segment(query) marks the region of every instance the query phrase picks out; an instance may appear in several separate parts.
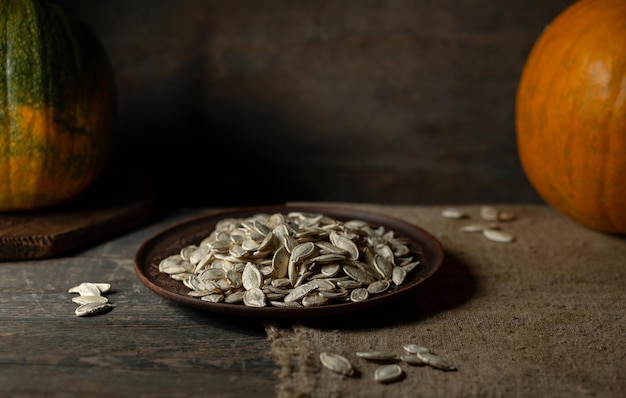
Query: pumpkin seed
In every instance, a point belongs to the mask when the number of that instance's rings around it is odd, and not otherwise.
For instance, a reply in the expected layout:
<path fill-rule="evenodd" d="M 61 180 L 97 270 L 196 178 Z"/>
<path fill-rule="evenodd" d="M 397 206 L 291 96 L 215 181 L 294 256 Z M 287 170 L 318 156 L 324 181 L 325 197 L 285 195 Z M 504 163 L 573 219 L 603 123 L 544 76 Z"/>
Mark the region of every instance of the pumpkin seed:
<path fill-rule="evenodd" d="M 404 268 L 400 267 L 395 267 L 393 270 L 392 275 L 392 279 L 393 283 L 397 286 L 399 286 L 404 283 L 405 280 L 407 275 L 407 271 Z"/>
<path fill-rule="evenodd" d="M 74 297 L 72 298 L 72 302 L 73 302 L 80 305 L 91 303 L 96 303 L 103 304 L 108 302 L 107 298 L 103 296 L 96 296 L 90 295 L 92 296 L 82 296 Z"/>
<path fill-rule="evenodd" d="M 346 251 L 349 255 L 352 260 L 355 260 L 359 258 L 359 251 L 357 245 L 351 240 L 344 236 L 340 235 L 336 232 L 332 231 L 330 234 L 330 240 L 332 244 L 338 248 Z"/>
<path fill-rule="evenodd" d="M 485 228 L 482 232 L 484 236 L 488 239 L 492 241 L 503 243 L 509 243 L 513 241 L 514 237 L 511 235 L 505 232 L 496 229 L 490 228 L 486 229 Z"/>
<path fill-rule="evenodd" d="M 508 221 L 512 221 L 516 219 L 517 218 L 516 215 L 511 213 L 502 211 L 502 212 L 499 213 L 498 218 L 499 221 L 507 222 Z"/>
<path fill-rule="evenodd" d="M 468 233 L 481 232 L 487 228 L 487 226 L 482 224 L 469 224 L 460 228 L 460 231 Z"/>
<path fill-rule="evenodd" d="M 75 313 L 76 316 L 83 317 L 90 316 L 106 312 L 114 307 L 109 303 L 105 303 L 91 302 L 89 303 L 83 304 L 76 308 Z"/>
<path fill-rule="evenodd" d="M 437 355 L 433 354 L 429 352 L 419 352 L 415 355 L 425 363 L 431 367 L 443 370 L 456 370 L 456 367 L 449 361 Z"/>
<path fill-rule="evenodd" d="M 253 263 L 248 262 L 245 266 L 242 276 L 242 282 L 243 286 L 246 290 L 250 290 L 262 287 L 263 277 L 261 273 L 257 267 Z"/>
<path fill-rule="evenodd" d="M 467 217 L 467 215 L 459 209 L 455 208 L 446 208 L 441 211 L 441 215 L 446 218 L 455 219 L 461 219 Z"/>
<path fill-rule="evenodd" d="M 388 383 L 396 381 L 400 379 L 403 375 L 403 371 L 401 367 L 395 364 L 391 364 L 389 365 L 384 365 L 376 369 L 374 377 L 375 380 L 382 383 Z"/>
<path fill-rule="evenodd" d="M 431 351 L 426 347 L 420 345 L 414 344 L 408 344 L 410 345 L 406 345 L 402 348 L 408 353 L 410 354 L 427 353 Z"/>
<path fill-rule="evenodd" d="M 499 210 L 496 208 L 492 206 L 481 206 L 479 210 L 480 216 L 483 220 L 488 221 L 498 221 L 499 214 Z"/>
<path fill-rule="evenodd" d="M 404 239 L 395 236 L 394 231 L 359 220 L 351 220 L 343 223 L 321 214 L 291 212 L 286 214 L 258 214 L 245 218 L 228 218 L 219 221 L 213 230 L 197 245 L 186 245 L 177 254 L 166 257 L 158 263 L 159 270 L 188 287 L 190 296 L 213 302 L 222 301 L 226 303 L 237 303 L 257 307 L 268 305 L 283 306 L 277 302 L 288 303 L 284 306 L 310 306 L 345 302 L 350 296 L 353 301 L 367 300 L 370 295 L 389 292 L 392 281 L 397 285 L 403 283 L 407 273 L 421 264 Z"/>
<path fill-rule="evenodd" d="M 390 287 L 390 281 L 388 280 L 379 280 L 381 281 L 376 281 L 370 284 L 367 288 L 368 293 L 373 294 L 378 294 L 383 292 L 389 289 Z"/>
<path fill-rule="evenodd" d="M 81 296 L 100 296 L 101 292 L 97 285 L 93 283 L 88 282 L 84 282 L 79 285 L 73 287 L 68 290 L 69 293 L 77 293 Z"/>
<path fill-rule="evenodd" d="M 405 353 L 400 356 L 400 360 L 408 364 L 413 365 L 417 365 L 417 366 L 421 365 L 425 365 L 426 363 L 415 354 L 413 354 Z"/>
<path fill-rule="evenodd" d="M 321 362 L 325 367 L 334 372 L 347 376 L 351 376 L 354 374 L 354 370 L 351 364 L 348 359 L 341 355 L 334 353 L 326 352 L 322 352 L 319 357 Z"/>
<path fill-rule="evenodd" d="M 397 359 L 398 355 L 394 352 L 388 351 L 362 351 L 360 352 L 356 352 L 356 355 L 361 358 L 368 360 L 379 361 L 385 361 Z"/>
<path fill-rule="evenodd" d="M 246 290 L 243 296 L 243 302 L 246 306 L 253 307 L 266 307 L 266 298 L 264 292 L 259 288 L 253 288 L 249 290 Z"/>
<path fill-rule="evenodd" d="M 369 298 L 369 294 L 366 288 L 357 288 L 353 290 L 352 291 L 350 295 L 350 300 L 354 302 L 358 302 L 363 301 Z"/>

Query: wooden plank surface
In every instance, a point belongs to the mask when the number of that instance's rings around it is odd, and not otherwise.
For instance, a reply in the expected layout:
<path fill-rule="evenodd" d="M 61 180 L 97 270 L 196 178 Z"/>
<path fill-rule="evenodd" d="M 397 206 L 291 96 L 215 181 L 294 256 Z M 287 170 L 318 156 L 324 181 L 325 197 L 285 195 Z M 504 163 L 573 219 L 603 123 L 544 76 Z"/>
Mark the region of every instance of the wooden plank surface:
<path fill-rule="evenodd" d="M 103 173 L 88 190 L 71 202 L 52 208 L 26 212 L 0 213 L 0 261 L 45 258 L 49 258 L 96 243 L 138 226 L 147 219 L 152 210 L 153 200 L 152 184 L 144 173 L 135 168 L 117 166 Z"/>
<path fill-rule="evenodd" d="M 0 263 L 0 396 L 38 397 L 43 396 L 133 396 L 238 397 L 245 396 L 274 397 L 275 365 L 267 356 L 269 346 L 261 321 L 218 317 L 179 306 L 152 293 L 136 277 L 133 266 L 135 252 L 141 243 L 164 228 L 194 214 L 182 212 L 163 219 L 140 230 L 127 234 L 71 256 L 32 261 Z M 85 281 L 110 282 L 113 290 L 107 297 L 115 306 L 111 312 L 96 317 L 80 318 L 74 315 L 75 304 L 70 299 L 76 295 L 66 292 L 69 288 Z"/>

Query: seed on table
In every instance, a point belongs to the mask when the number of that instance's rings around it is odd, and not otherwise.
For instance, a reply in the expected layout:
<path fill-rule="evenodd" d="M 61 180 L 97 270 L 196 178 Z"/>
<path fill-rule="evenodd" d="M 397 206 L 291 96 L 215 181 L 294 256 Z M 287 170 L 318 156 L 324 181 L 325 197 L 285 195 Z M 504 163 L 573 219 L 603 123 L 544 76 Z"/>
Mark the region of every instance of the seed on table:
<path fill-rule="evenodd" d="M 394 352 L 388 351 L 362 351 L 360 352 L 356 352 L 356 355 L 361 358 L 368 360 L 377 361 L 385 361 L 397 359 L 398 355 Z"/>
<path fill-rule="evenodd" d="M 410 365 L 425 365 L 426 363 L 422 360 L 415 354 L 407 353 L 405 353 L 400 356 L 400 360 Z"/>
<path fill-rule="evenodd" d="M 94 315 L 106 312 L 113 308 L 112 304 L 106 303 L 87 303 L 79 306 L 75 311 L 75 315 L 81 317 L 91 316 Z"/>
<path fill-rule="evenodd" d="M 492 206 L 481 206 L 479 211 L 480 215 L 481 218 L 486 221 L 498 221 L 499 212 L 498 209 Z"/>
<path fill-rule="evenodd" d="M 504 212 L 500 212 L 498 216 L 498 220 L 501 221 L 505 222 L 508 221 L 512 221 L 516 219 L 517 218 L 515 214 L 502 211 Z"/>
<path fill-rule="evenodd" d="M 437 355 L 433 354 L 429 352 L 422 352 L 416 354 L 423 362 L 432 367 L 443 370 L 456 370 L 456 367 L 449 361 Z"/>
<path fill-rule="evenodd" d="M 489 228 L 482 231 L 483 235 L 489 240 L 501 243 L 509 243 L 513 241 L 515 238 L 511 235 L 505 232 L 498 230 Z"/>
<path fill-rule="evenodd" d="M 93 283 L 99 290 L 102 294 L 108 293 L 109 292 L 111 288 L 111 284 L 107 283 L 100 283 L 97 282 Z"/>
<path fill-rule="evenodd" d="M 397 380 L 401 378 L 403 374 L 403 371 L 401 367 L 395 364 L 385 365 L 378 368 L 375 372 L 374 379 L 379 382 L 384 383 L 389 383 Z"/>
<path fill-rule="evenodd" d="M 98 303 L 103 304 L 108 302 L 107 298 L 103 296 L 96 296 L 90 295 L 92 296 L 82 296 L 74 297 L 72 298 L 72 302 L 73 302 L 80 305 L 91 303 Z"/>
<path fill-rule="evenodd" d="M 403 347 L 403 349 L 408 353 L 410 354 L 427 353 L 431 351 L 426 347 L 416 344 L 408 344 Z"/>
<path fill-rule="evenodd" d="M 460 231 L 468 233 L 481 232 L 488 227 L 482 224 L 469 224 L 460 228 Z"/>
<path fill-rule="evenodd" d="M 455 208 L 446 208 L 441 211 L 441 215 L 446 218 L 455 219 L 461 219 L 466 217 L 467 215 L 459 209 Z"/>
<path fill-rule="evenodd" d="M 354 375 L 354 370 L 351 364 L 348 359 L 341 355 L 334 353 L 326 352 L 322 352 L 319 357 L 322 364 L 327 368 L 332 371 L 343 375 L 350 376 Z"/>
<path fill-rule="evenodd" d="M 97 285 L 93 283 L 88 282 L 84 282 L 79 285 L 73 287 L 68 290 L 69 293 L 77 293 L 81 296 L 100 296 L 101 292 Z"/>

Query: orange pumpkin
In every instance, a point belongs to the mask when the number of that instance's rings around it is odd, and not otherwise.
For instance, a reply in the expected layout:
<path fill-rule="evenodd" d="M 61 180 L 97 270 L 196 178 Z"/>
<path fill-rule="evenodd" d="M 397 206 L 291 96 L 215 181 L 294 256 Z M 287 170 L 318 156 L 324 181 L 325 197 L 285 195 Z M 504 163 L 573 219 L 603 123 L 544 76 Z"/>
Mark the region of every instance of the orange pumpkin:
<path fill-rule="evenodd" d="M 626 234 L 626 0 L 581 0 L 562 12 L 545 30 L 536 42 L 523 69 L 516 98 L 516 124 L 518 149 L 521 163 L 530 182 L 546 202 L 583 225 L 604 232 Z"/>

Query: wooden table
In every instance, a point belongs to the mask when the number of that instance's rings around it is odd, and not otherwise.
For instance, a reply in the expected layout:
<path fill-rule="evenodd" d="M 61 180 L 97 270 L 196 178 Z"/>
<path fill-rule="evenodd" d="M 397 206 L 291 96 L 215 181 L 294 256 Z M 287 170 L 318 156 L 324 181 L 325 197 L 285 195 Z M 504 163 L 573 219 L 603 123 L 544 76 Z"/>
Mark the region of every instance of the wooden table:
<path fill-rule="evenodd" d="M 134 270 L 134 256 L 140 244 L 153 235 L 176 222 L 207 211 L 208 210 L 182 211 L 161 218 L 140 229 L 79 252 L 56 259 L 0 263 L 0 396 L 135 396 L 201 396 L 236 397 L 245 396 L 266 397 L 275 396 L 276 366 L 267 355 L 269 344 L 261 321 L 236 319 L 213 316 L 177 305 L 154 294 L 139 281 Z M 76 317 L 73 312 L 77 306 L 70 300 L 77 295 L 68 293 L 69 288 L 85 281 L 112 283 L 112 291 L 107 297 L 116 306 L 109 313 L 87 318 Z"/>
<path fill-rule="evenodd" d="M 192 209 L 156 216 L 144 226 L 84 250 L 53 259 L 0 263 L 0 397 L 113 397 L 291 397 L 300 389 L 304 396 L 411 396 L 417 390 L 425 396 L 581 396 L 622 397 L 626 387 L 625 292 L 626 238 L 606 235 L 583 228 L 546 206 L 504 206 L 519 217 L 502 228 L 517 237 L 509 246 L 459 231 L 461 225 L 477 219 L 478 205 L 461 208 L 472 217 L 462 220 L 443 219 L 440 208 L 429 206 L 388 206 L 345 204 L 350 207 L 400 218 L 423 227 L 439 239 L 447 253 L 441 270 L 410 299 L 363 317 L 355 316 L 300 325 L 218 316 L 187 308 L 158 296 L 141 283 L 134 270 L 134 257 L 141 243 L 177 222 L 208 213 L 210 209 Z M 439 372 L 407 367 L 404 381 L 383 387 L 368 377 L 372 368 L 355 361 L 363 377 L 343 378 L 322 369 L 315 359 L 319 352 L 330 349 L 349 354 L 363 347 L 397 347 L 416 340 L 453 359 L 459 372 Z M 113 290 L 108 296 L 115 307 L 106 314 L 85 318 L 75 317 L 70 288 L 84 281 L 112 283 Z"/>

